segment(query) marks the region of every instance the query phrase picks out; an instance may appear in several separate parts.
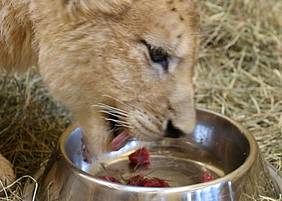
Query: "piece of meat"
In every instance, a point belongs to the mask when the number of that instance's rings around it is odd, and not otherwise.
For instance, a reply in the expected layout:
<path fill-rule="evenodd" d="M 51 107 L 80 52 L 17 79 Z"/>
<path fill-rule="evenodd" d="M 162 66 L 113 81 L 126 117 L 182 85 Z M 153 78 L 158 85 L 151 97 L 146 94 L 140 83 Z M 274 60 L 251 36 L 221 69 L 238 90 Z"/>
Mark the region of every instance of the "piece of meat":
<path fill-rule="evenodd" d="M 111 146 L 111 150 L 114 151 L 116 151 L 123 147 L 126 143 L 127 141 L 130 137 L 130 135 L 125 131 L 123 131 L 115 137 L 112 141 L 110 145 Z"/>
<path fill-rule="evenodd" d="M 127 185 L 138 186 L 143 186 L 143 184 L 144 176 L 142 175 L 135 175 L 137 176 L 130 177 L 127 183 Z"/>
<path fill-rule="evenodd" d="M 164 180 L 159 178 L 155 178 L 156 177 L 152 178 L 146 178 L 143 183 L 143 186 L 146 187 L 169 187 L 169 184 Z"/>
<path fill-rule="evenodd" d="M 141 173 L 131 177 L 127 180 L 127 185 L 145 187 L 169 187 L 169 185 L 165 180 L 158 178 L 155 177 L 149 178 L 144 177 Z M 141 148 L 136 151 L 128 156 L 131 168 L 132 167 L 140 166 L 144 167 L 148 166 L 150 163 L 150 155 L 149 151 L 145 148 Z M 121 147 L 119 146 L 125 143 L 128 138 L 127 139 L 128 134 L 124 133 L 122 133 L 114 139 L 112 144 L 112 148 L 117 149 L 115 148 Z M 115 178 L 111 176 L 102 176 L 98 178 L 111 182 L 118 183 L 122 184 L 121 183 L 121 182 Z"/>
<path fill-rule="evenodd" d="M 128 156 L 130 162 L 130 166 L 132 167 L 141 166 L 148 166 L 150 163 L 150 155 L 149 151 L 145 148 L 142 148 L 138 150 Z"/>
<path fill-rule="evenodd" d="M 202 182 L 208 182 L 214 180 L 214 178 L 208 171 L 204 171 L 206 172 L 203 172 L 202 177 Z"/>
<path fill-rule="evenodd" d="M 149 178 L 144 177 L 141 173 L 131 177 L 127 180 L 127 185 L 145 187 L 169 187 L 169 185 L 165 180 L 158 178 L 155 177 Z M 149 165 L 150 163 L 150 156 L 149 151 L 145 148 L 141 148 L 136 151 L 128 156 L 130 162 L 130 166 L 133 167 L 140 166 L 145 167 Z M 118 183 L 122 183 L 113 177 L 109 176 L 103 176 L 98 178 L 111 182 Z"/>
<path fill-rule="evenodd" d="M 142 175 L 137 175 L 130 178 L 129 179 L 127 183 L 127 185 L 137 186 L 144 187 L 169 187 L 169 185 L 165 180 L 158 178 L 155 177 L 151 178 L 147 178 Z"/>
<path fill-rule="evenodd" d="M 115 183 L 117 183 L 121 184 L 121 182 L 115 178 L 110 176 L 100 176 L 99 178 L 103 180 Z"/>

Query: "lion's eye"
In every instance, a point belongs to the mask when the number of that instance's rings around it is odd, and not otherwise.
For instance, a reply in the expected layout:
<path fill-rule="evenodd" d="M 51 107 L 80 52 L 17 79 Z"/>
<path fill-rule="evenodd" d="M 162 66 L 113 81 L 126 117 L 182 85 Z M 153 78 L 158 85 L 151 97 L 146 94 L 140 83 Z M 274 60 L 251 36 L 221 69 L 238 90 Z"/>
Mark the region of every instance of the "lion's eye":
<path fill-rule="evenodd" d="M 157 63 L 161 65 L 165 71 L 168 71 L 168 67 L 169 63 L 168 58 L 168 54 L 161 48 L 157 48 L 151 47 L 153 48 L 149 48 L 149 51 L 150 57 L 152 61 L 153 62 Z"/>
<path fill-rule="evenodd" d="M 163 70 L 167 72 L 168 71 L 169 63 L 169 56 L 167 52 L 162 48 L 160 47 L 156 47 L 152 46 L 146 42 L 143 41 L 143 42 L 146 46 L 148 49 L 148 50 L 150 57 L 151 61 L 158 64 L 162 66 Z"/>

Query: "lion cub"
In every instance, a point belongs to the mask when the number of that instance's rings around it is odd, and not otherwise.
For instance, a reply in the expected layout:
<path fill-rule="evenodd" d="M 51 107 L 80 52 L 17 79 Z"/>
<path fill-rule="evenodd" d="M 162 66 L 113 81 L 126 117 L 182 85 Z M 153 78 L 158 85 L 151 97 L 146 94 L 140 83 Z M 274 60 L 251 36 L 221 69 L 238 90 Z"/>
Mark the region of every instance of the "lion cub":
<path fill-rule="evenodd" d="M 0 66 L 4 71 L 23 70 L 32 65 L 37 65 L 44 80 L 52 95 L 66 106 L 73 113 L 81 127 L 85 130 L 85 140 L 91 154 L 96 154 L 107 151 L 116 133 L 124 132 L 143 140 L 157 140 L 166 137 L 182 137 L 192 132 L 195 121 L 192 75 L 198 47 L 199 19 L 195 3 L 191 0 L 55 0 L 0 0 Z M 4 164 L 0 161 L 0 167 Z"/>

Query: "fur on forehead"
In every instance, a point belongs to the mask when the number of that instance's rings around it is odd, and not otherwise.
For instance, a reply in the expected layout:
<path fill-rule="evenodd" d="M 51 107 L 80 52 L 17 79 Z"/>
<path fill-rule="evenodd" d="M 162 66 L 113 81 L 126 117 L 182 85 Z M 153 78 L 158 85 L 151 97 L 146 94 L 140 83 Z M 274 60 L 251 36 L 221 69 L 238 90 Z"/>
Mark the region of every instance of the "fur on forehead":
<path fill-rule="evenodd" d="M 61 0 L 64 6 L 65 6 L 71 11 L 80 11 L 80 12 L 88 14 L 92 12 L 99 12 L 110 15 L 117 14 L 121 12 L 125 9 L 129 7 L 132 2 L 132 0 Z"/>

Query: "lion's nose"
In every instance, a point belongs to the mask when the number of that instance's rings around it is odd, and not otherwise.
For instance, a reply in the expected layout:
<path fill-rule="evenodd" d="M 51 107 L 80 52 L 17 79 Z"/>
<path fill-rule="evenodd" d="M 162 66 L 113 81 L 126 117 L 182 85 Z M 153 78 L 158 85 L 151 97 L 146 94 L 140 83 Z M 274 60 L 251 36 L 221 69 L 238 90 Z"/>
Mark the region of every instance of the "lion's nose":
<path fill-rule="evenodd" d="M 174 126 L 172 121 L 170 120 L 169 120 L 166 127 L 165 132 L 165 137 L 173 138 L 177 138 L 184 137 L 185 135 L 185 133 L 179 129 Z"/>

